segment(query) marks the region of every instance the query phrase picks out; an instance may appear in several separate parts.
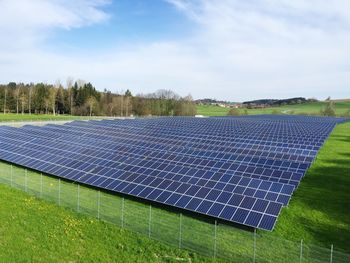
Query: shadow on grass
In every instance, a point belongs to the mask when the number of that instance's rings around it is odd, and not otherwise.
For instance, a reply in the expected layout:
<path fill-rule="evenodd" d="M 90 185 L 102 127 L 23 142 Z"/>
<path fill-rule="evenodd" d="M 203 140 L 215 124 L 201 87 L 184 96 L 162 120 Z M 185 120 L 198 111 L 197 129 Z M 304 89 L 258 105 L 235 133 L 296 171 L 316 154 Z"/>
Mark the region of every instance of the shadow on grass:
<path fill-rule="evenodd" d="M 310 209 L 311 213 L 300 214 L 298 220 L 303 226 L 303 228 L 317 240 L 325 246 L 330 246 L 331 241 L 337 248 L 347 252 L 350 251 L 349 243 L 350 237 L 350 218 L 349 214 L 350 204 L 350 168 L 349 153 L 337 153 L 338 156 L 332 159 L 332 155 L 322 158 L 321 164 L 316 164 L 308 171 L 299 188 L 296 192 L 294 198 L 302 202 L 306 207 Z M 348 139 L 350 143 L 350 135 Z"/>
<path fill-rule="evenodd" d="M 332 135 L 332 139 L 333 138 L 336 140 L 341 141 L 350 142 L 350 136 L 348 135 Z"/>

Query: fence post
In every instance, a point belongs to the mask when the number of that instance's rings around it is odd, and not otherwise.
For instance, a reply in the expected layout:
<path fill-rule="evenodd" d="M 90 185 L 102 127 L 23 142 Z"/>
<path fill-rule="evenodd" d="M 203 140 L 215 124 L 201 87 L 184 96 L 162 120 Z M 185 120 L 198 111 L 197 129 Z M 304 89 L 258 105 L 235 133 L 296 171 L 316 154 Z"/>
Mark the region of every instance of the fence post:
<path fill-rule="evenodd" d="M 216 257 L 217 241 L 217 220 L 215 220 L 214 229 L 214 260 Z"/>
<path fill-rule="evenodd" d="M 78 183 L 77 188 L 77 212 L 79 212 L 80 208 L 80 186 Z"/>
<path fill-rule="evenodd" d="M 97 218 L 100 219 L 100 190 L 98 190 L 98 194 L 97 207 Z"/>
<path fill-rule="evenodd" d="M 27 192 L 27 169 L 25 169 L 25 192 Z"/>
<path fill-rule="evenodd" d="M 333 244 L 331 245 L 330 258 L 330 263 L 334 262 L 333 261 Z"/>
<path fill-rule="evenodd" d="M 254 229 L 253 244 L 253 263 L 257 262 L 256 261 L 256 228 Z"/>
<path fill-rule="evenodd" d="M 180 213 L 179 226 L 179 249 L 181 249 L 182 235 L 182 213 Z"/>
<path fill-rule="evenodd" d="M 151 226 L 152 212 L 152 207 L 150 204 L 149 215 L 149 229 L 148 233 L 149 231 L 148 236 L 150 239 L 151 235 Z"/>
<path fill-rule="evenodd" d="M 299 262 L 302 262 L 303 254 L 303 239 L 301 239 L 300 246 L 300 253 Z"/>
<path fill-rule="evenodd" d="M 60 207 L 61 203 L 61 181 L 62 180 L 58 179 L 58 204 Z"/>
<path fill-rule="evenodd" d="M 13 166 L 11 163 L 10 170 L 10 179 L 11 187 L 13 187 Z"/>
<path fill-rule="evenodd" d="M 43 176 L 41 172 L 40 177 L 41 175 L 40 180 L 40 185 L 41 183 L 40 188 L 40 198 L 42 198 L 43 188 Z"/>
<path fill-rule="evenodd" d="M 121 226 L 123 229 L 124 225 L 124 212 L 125 200 L 123 196 L 122 199 L 122 206 L 121 221 Z"/>

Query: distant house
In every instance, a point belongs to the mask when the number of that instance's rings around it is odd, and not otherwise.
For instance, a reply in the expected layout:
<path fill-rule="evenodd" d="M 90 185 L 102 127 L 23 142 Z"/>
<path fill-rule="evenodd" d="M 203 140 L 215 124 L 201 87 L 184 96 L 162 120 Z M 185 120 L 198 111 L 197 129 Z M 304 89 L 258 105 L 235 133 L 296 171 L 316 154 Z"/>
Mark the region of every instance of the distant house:
<path fill-rule="evenodd" d="M 239 108 L 242 108 L 243 105 L 240 103 L 234 103 L 236 104 L 232 104 L 228 107 L 237 109 Z"/>

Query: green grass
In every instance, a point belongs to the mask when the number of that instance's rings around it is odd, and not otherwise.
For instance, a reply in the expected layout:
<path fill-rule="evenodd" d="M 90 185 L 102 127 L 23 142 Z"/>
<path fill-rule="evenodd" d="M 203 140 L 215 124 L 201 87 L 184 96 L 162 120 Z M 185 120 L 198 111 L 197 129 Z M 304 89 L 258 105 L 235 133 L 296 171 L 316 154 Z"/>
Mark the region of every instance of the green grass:
<path fill-rule="evenodd" d="M 319 152 L 316 160 L 308 171 L 297 190 L 294 194 L 288 207 L 283 209 L 276 228 L 270 235 L 288 238 L 293 240 L 304 239 L 304 241 L 328 247 L 333 243 L 336 248 L 350 253 L 350 248 L 349 244 L 350 238 L 350 134 L 350 121 L 336 127 L 327 141 Z"/>
<path fill-rule="evenodd" d="M 63 115 L 55 115 L 55 116 L 47 114 L 18 114 L 10 113 L 4 114 L 0 113 L 0 122 L 24 121 L 52 121 L 50 120 L 59 121 L 83 119 L 87 119 L 96 118 L 96 117 L 83 116 Z"/>
<path fill-rule="evenodd" d="M 97 191 L 80 186 L 79 212 L 86 214 L 77 214 L 77 185 L 60 182 L 61 196 L 58 195 L 58 179 L 43 176 L 43 190 L 40 194 L 41 177 L 37 173 L 29 172 L 26 180 L 23 168 L 13 168 L 12 185 L 21 190 L 15 190 L 0 184 L 0 262 L 52 261 L 57 262 L 93 262 L 97 261 L 118 262 L 203 262 L 212 260 L 214 241 L 214 227 L 212 223 L 186 216 L 182 217 L 182 248 L 199 252 L 207 257 L 177 249 L 179 237 L 179 214 L 152 207 L 151 239 L 147 239 L 149 226 L 149 205 L 125 199 L 124 207 L 124 218 L 122 219 L 122 201 L 120 197 L 104 193 L 99 196 Z M 273 232 L 259 231 L 256 243 L 257 258 L 277 262 L 281 262 L 287 258 L 290 263 L 299 260 L 300 240 L 304 241 L 304 262 L 312 262 L 316 259 L 328 261 L 330 244 L 334 244 L 334 250 L 350 253 L 349 241 L 350 235 L 350 123 L 345 123 L 337 126 L 319 153 L 316 160 L 305 176 L 287 208 L 283 209 Z M 220 224 L 217 228 L 217 255 L 238 262 L 251 262 L 252 258 L 253 237 L 252 233 Z M 10 180 L 9 165 L 0 162 L 0 180 L 8 184 Z M 346 263 L 350 257 L 336 252 L 333 258 Z M 64 208 L 48 202 L 33 198 L 29 194 L 58 203 L 71 209 Z M 95 219 L 98 216 L 110 224 Z M 97 200 L 100 200 L 100 210 L 97 209 Z M 122 221 L 124 229 L 121 229 Z"/>
<path fill-rule="evenodd" d="M 37 255 L 38 251 L 34 248 L 25 255 L 21 254 L 22 246 L 18 246 L 17 243 L 25 243 L 29 235 L 36 237 L 31 242 L 39 244 L 38 249 L 44 249 L 39 255 L 43 254 L 47 255 L 44 261 L 58 261 L 60 255 L 53 252 L 67 235 L 66 231 L 62 230 L 65 217 L 73 218 L 79 226 L 77 233 L 85 237 L 81 240 L 84 250 L 90 250 L 94 243 L 98 243 L 98 247 L 102 247 L 106 238 L 99 231 L 99 227 L 125 228 L 119 235 L 115 235 L 115 229 L 108 238 L 132 248 L 137 247 L 141 250 L 153 255 L 146 255 L 142 262 L 164 261 L 187 261 L 211 262 L 214 255 L 215 225 L 211 222 L 207 222 L 177 213 L 154 207 L 135 201 L 106 193 L 101 192 L 85 187 L 70 183 L 62 181 L 30 171 L 25 172 L 25 169 L 0 162 L 0 183 L 11 185 L 18 190 L 11 189 L 0 184 L 0 209 L 1 219 L 7 222 L 0 227 L 0 232 L 6 237 L 0 245 L 0 259 L 9 259 L 14 256 L 13 261 L 20 261 L 33 255 Z M 253 238 L 252 233 L 222 225 L 218 225 L 216 238 L 217 242 L 217 256 L 221 258 L 236 259 L 242 262 L 250 262 L 252 258 L 252 251 Z M 98 255 L 91 254 L 81 258 L 73 254 L 77 246 L 70 247 L 71 243 L 69 239 L 62 253 L 67 254 L 67 260 L 99 261 Z M 53 251 L 49 248 L 44 248 L 40 245 L 46 242 L 47 230 L 38 226 L 42 223 L 49 228 L 59 226 L 58 234 L 50 242 L 53 246 Z M 127 253 L 131 253 L 130 261 L 137 261 L 139 256 L 137 250 L 130 249 Z M 33 195 L 71 209 L 66 209 L 32 197 Z M 197 252 L 208 257 L 204 257 L 177 249 L 180 245 L 184 249 Z M 38 222 L 31 228 L 23 227 L 23 221 Z M 27 233 L 14 239 L 10 236 L 15 236 L 16 230 Z M 104 256 L 102 261 L 112 261 L 115 259 Z M 114 248 L 112 243 L 111 247 L 107 246 L 107 255 Z M 94 222 L 93 227 L 97 228 L 96 234 L 92 229 L 89 222 Z M 62 217 L 61 224 L 57 223 L 56 216 Z M 91 217 L 80 215 L 72 211 L 78 211 Z M 160 241 L 163 245 L 155 241 L 148 240 L 149 234 L 152 239 Z M 36 210 L 32 211 L 30 205 L 35 204 Z M 105 223 L 95 220 L 96 217 L 109 223 Z M 95 234 L 93 241 L 90 244 L 91 235 Z M 151 212 L 151 224 L 148 218 Z M 14 221 L 14 215 L 20 220 Z M 74 240 L 80 240 L 75 235 Z M 136 233 L 142 234 L 141 236 L 133 234 Z M 11 251 L 11 257 L 7 253 Z M 152 257 L 155 253 L 156 258 Z M 28 204 L 27 200 L 31 200 Z"/>
<path fill-rule="evenodd" d="M 218 106 L 210 105 L 197 105 L 196 107 L 198 116 L 199 115 L 210 116 L 226 116 L 228 113 L 229 109 L 227 108 L 222 107 Z"/>
<path fill-rule="evenodd" d="M 247 109 L 248 115 L 261 114 L 292 114 L 315 115 L 320 115 L 320 110 L 325 106 L 326 102 L 314 102 L 312 103 L 308 103 L 292 105 L 288 105 L 277 107 L 273 107 L 262 109 Z M 209 105 L 197 105 L 197 114 L 208 116 L 224 116 L 228 114 L 229 109 L 217 106 Z M 349 113 L 350 109 L 350 101 L 345 101 L 341 102 L 335 102 L 336 116 L 342 116 Z M 243 110 L 240 111 L 243 113 Z"/>
<path fill-rule="evenodd" d="M 1 220 L 0 229 L 0 262 L 212 262 L 211 258 L 202 257 L 187 251 L 174 248 L 135 233 L 95 219 L 90 216 L 80 214 L 48 202 L 40 200 L 21 191 L 0 184 L 0 216 Z"/>

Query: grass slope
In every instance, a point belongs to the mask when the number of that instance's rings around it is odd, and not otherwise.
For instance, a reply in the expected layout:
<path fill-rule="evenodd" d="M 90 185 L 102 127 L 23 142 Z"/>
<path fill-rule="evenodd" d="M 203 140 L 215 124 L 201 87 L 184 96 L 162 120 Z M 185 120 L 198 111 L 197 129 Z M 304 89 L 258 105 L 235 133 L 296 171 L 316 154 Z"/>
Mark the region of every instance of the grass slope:
<path fill-rule="evenodd" d="M 0 185 L 0 262 L 18 261 L 22 262 L 31 261 L 74 261 L 93 262 L 97 261 L 118 262 L 168 262 L 211 261 L 210 258 L 200 257 L 195 254 L 173 248 L 147 238 L 99 221 L 47 202 L 36 199 L 22 192 Z M 310 169 L 295 193 L 288 207 L 283 209 L 274 232 L 258 231 L 261 236 L 257 241 L 258 251 L 265 252 L 264 248 L 267 243 L 266 252 L 280 251 L 281 246 L 290 246 L 284 242 L 279 242 L 279 238 L 298 242 L 301 238 L 307 243 L 328 247 L 334 243 L 335 249 L 350 253 L 350 248 L 348 244 L 350 237 L 350 176 L 350 123 L 345 123 L 337 126 L 319 153 L 317 159 Z M 290 244 L 293 249 L 293 257 L 298 258 L 299 246 Z M 238 243 L 234 240 L 238 232 L 232 232 L 232 243 L 238 250 Z M 229 229 L 219 228 L 221 235 L 231 235 Z M 202 236 L 193 235 L 187 239 L 195 239 Z M 242 238 L 242 242 L 247 241 L 251 246 L 251 240 Z M 328 258 L 329 249 L 322 258 Z"/>
<path fill-rule="evenodd" d="M 304 241 L 328 247 L 332 244 L 339 250 L 340 249 L 349 253 L 350 249 L 349 243 L 350 239 L 350 142 L 350 122 L 337 126 L 320 151 L 316 160 L 308 171 L 297 190 L 294 194 L 288 207 L 283 209 L 281 215 L 278 220 L 277 226 L 272 233 L 265 233 L 271 235 L 284 237 L 293 240 L 304 239 Z"/>
<path fill-rule="evenodd" d="M 0 184 L 0 262 L 212 262 L 210 258 L 201 257 L 186 251 L 173 248 L 148 238 L 97 220 L 92 218 L 35 198 L 23 192 Z"/>
<path fill-rule="evenodd" d="M 272 114 L 276 112 L 280 114 L 308 114 L 319 115 L 321 109 L 325 106 L 325 102 L 314 102 L 312 103 L 308 103 L 293 105 L 288 105 L 277 107 L 273 107 L 262 109 L 247 109 L 248 114 L 252 115 L 257 114 Z M 197 105 L 197 114 L 208 116 L 226 116 L 229 110 L 230 109 L 217 106 L 209 105 Z M 345 115 L 350 109 L 350 101 L 335 101 L 335 107 L 337 116 Z"/>
<path fill-rule="evenodd" d="M 56 120 L 68 120 L 80 118 L 81 117 L 76 116 L 64 115 L 56 115 L 56 116 L 45 114 L 30 114 L 32 115 L 26 114 L 16 114 L 9 113 L 5 114 L 0 114 L 0 122 L 15 121 L 37 121 Z"/>
<path fill-rule="evenodd" d="M 199 115 L 210 116 L 226 116 L 229 110 L 228 108 L 224 108 L 219 106 L 209 105 L 197 105 L 196 107 L 198 116 Z"/>

